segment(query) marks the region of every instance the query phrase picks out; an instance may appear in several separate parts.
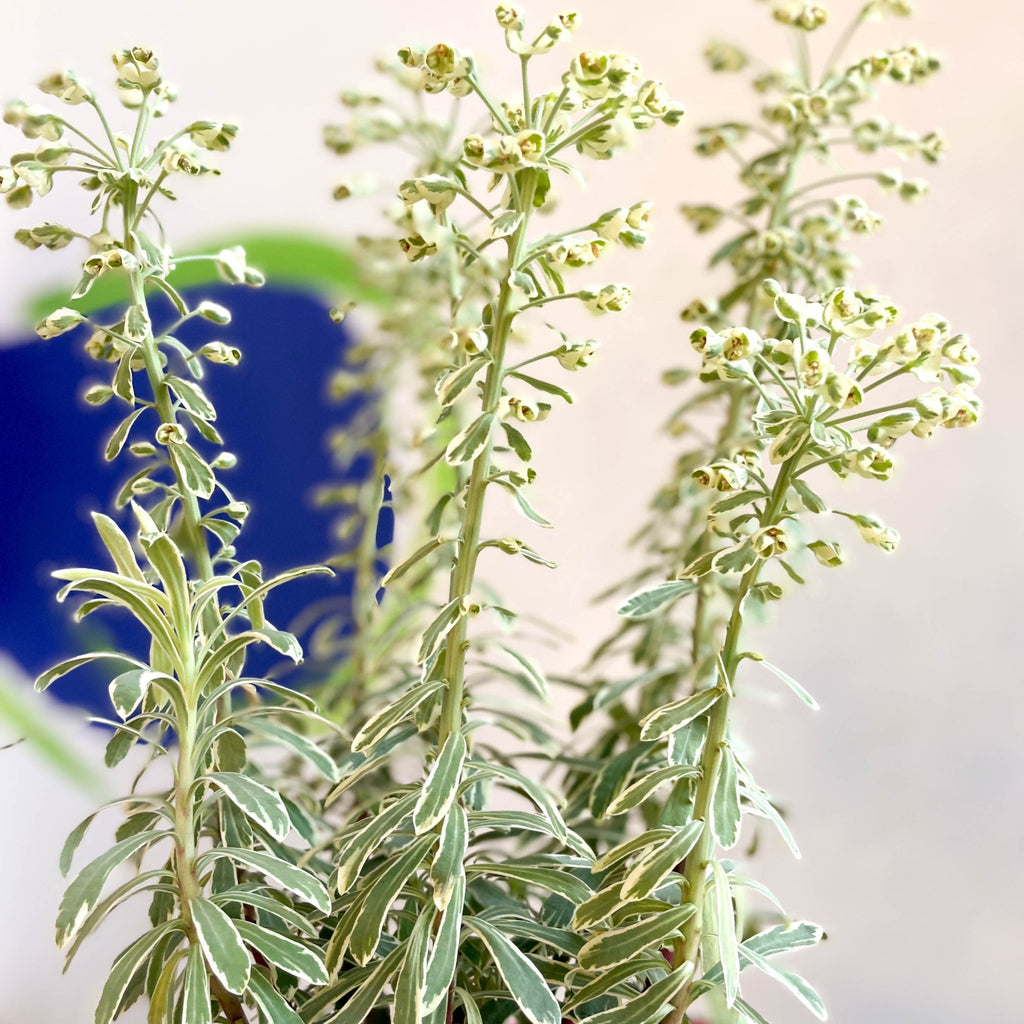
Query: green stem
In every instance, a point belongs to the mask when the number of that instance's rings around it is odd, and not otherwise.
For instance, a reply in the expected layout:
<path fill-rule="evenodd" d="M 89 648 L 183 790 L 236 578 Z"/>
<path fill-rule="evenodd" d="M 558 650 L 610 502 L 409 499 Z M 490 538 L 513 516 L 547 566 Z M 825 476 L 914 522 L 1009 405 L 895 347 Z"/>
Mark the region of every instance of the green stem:
<path fill-rule="evenodd" d="M 723 677 L 720 681 L 723 693 L 711 708 L 700 764 L 701 774 L 696 793 L 693 819 L 704 823 L 696 845 L 686 859 L 683 888 L 684 899 L 695 906 L 695 914 L 683 925 L 683 934 L 674 944 L 673 967 L 678 970 L 685 961 L 694 964 L 695 974 L 673 1001 L 673 1010 L 664 1024 L 681 1024 L 690 1001 L 690 993 L 696 974 L 703 923 L 703 904 L 707 881 L 707 865 L 714 855 L 715 840 L 712 825 L 712 807 L 722 749 L 728 730 L 733 687 L 732 683 L 739 660 L 739 644 L 743 623 L 742 610 L 744 601 L 766 562 L 758 561 L 742 577 L 735 593 L 721 654 Z M 759 521 L 762 527 L 774 524 L 783 504 L 800 456 L 798 451 L 780 470 L 767 505 Z"/>
<path fill-rule="evenodd" d="M 520 172 L 522 221 L 508 242 L 507 273 L 501 283 L 490 343 L 491 358 L 484 384 L 483 410 L 494 414 L 500 400 L 506 348 L 515 312 L 512 308 L 511 270 L 520 262 L 525 247 L 533 197 L 537 182 L 535 172 L 527 170 Z M 469 598 L 474 582 L 487 482 L 490 476 L 493 441 L 489 441 L 474 460 L 466 492 L 466 509 L 458 541 L 458 554 L 450 579 L 449 600 Z M 444 651 L 444 677 L 447 681 L 439 728 L 439 745 L 443 745 L 448 736 L 462 728 L 462 708 L 464 697 L 468 623 L 464 615 L 447 635 Z"/>

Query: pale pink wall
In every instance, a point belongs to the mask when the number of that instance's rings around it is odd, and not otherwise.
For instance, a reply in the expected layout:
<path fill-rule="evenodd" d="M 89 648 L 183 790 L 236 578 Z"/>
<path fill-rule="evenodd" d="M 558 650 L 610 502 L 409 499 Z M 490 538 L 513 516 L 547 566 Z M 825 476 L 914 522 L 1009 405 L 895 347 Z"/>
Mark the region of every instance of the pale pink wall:
<path fill-rule="evenodd" d="M 896 482 L 856 492 L 904 534 L 901 551 L 889 558 L 863 547 L 848 570 L 815 573 L 807 591 L 786 602 L 758 645 L 815 691 L 824 709 L 815 717 L 791 703 L 746 706 L 742 731 L 756 750 L 759 780 L 784 799 L 805 855 L 799 865 L 768 841 L 753 868 L 795 914 L 822 922 L 831 938 L 792 965 L 822 987 L 837 1021 L 914 1024 L 988 1024 L 1020 1018 L 1016 965 L 1023 908 L 1014 870 L 1024 852 L 1021 799 L 1021 580 L 1024 569 L 1020 441 L 1022 226 L 1021 38 L 1024 8 L 1009 0 L 933 0 L 912 20 L 872 28 L 867 37 L 882 42 L 918 39 L 945 57 L 945 71 L 919 90 L 887 89 L 883 110 L 917 128 L 943 127 L 953 143 L 947 163 L 930 174 L 933 194 L 917 208 L 881 203 L 889 228 L 863 245 L 864 282 L 883 286 L 911 315 L 940 309 L 982 352 L 984 425 L 910 446 Z M 749 110 L 750 93 L 707 75 L 698 54 L 709 34 L 744 40 L 770 57 L 785 43 L 751 0 L 633 4 L 615 0 L 582 0 L 583 44 L 632 50 L 689 107 L 688 125 L 652 135 L 644 152 L 600 168 L 588 193 L 566 199 L 567 208 L 594 209 L 650 197 L 660 206 L 650 250 L 621 260 L 615 274 L 635 283 L 635 305 L 625 318 L 584 324 L 604 340 L 602 361 L 574 381 L 578 398 L 572 413 L 550 421 L 550 442 L 538 452 L 539 502 L 561 528 L 543 537 L 544 550 L 563 566 L 555 586 L 532 571 L 505 588 L 583 639 L 559 661 L 570 668 L 610 622 L 610 609 L 590 606 L 589 597 L 629 566 L 619 544 L 636 523 L 672 449 L 655 432 L 673 398 L 655 384 L 661 368 L 689 356 L 677 309 L 699 291 L 707 249 L 673 213 L 679 201 L 728 194 L 724 166 L 691 156 L 688 134 L 697 123 Z M 234 116 L 244 129 L 221 180 L 180 208 L 179 237 L 242 224 L 287 222 L 340 235 L 370 223 L 369 214 L 327 200 L 340 165 L 321 150 L 316 125 L 335 117 L 338 89 L 367 78 L 371 57 L 407 41 L 434 42 L 439 34 L 485 55 L 501 55 L 489 3 L 220 2 L 179 0 L 171 5 L 20 4 L 5 12 L 0 48 L 0 97 L 18 93 L 52 66 L 69 61 L 97 80 L 107 74 L 110 49 L 138 41 L 156 47 L 182 91 L 179 116 Z M 18 748 L 0 759 L 0 820 L 6 822 L 0 862 L 0 1024 L 53 1019 L 87 1022 L 101 978 L 82 966 L 60 980 L 50 942 L 58 838 L 87 808 Z M 54 272 L 54 258 L 24 256 L 0 230 L 0 326 L 14 328 L 23 295 Z M 810 1020 L 805 1010 L 766 987 L 765 1001 L 779 1023 Z M 113 922 L 88 955 L 95 970 L 120 946 Z M 28 844 L 43 805 L 50 820 L 41 840 Z"/>

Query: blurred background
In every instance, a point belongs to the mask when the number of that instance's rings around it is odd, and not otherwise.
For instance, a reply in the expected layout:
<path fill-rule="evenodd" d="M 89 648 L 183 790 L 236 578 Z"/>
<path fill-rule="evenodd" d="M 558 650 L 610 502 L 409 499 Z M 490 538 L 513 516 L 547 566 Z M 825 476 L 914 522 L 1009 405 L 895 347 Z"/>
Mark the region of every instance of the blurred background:
<path fill-rule="evenodd" d="M 846 570 L 811 573 L 808 587 L 788 597 L 756 646 L 816 693 L 823 710 L 812 715 L 793 702 L 743 701 L 741 729 L 756 752 L 757 779 L 783 802 L 804 855 L 798 863 L 769 836 L 754 871 L 793 914 L 823 923 L 829 941 L 792 965 L 822 990 L 835 1021 L 917 1024 L 984 1024 L 1020 1018 L 1015 972 L 1024 907 L 1014 875 L 1024 847 L 1020 593 L 1024 561 L 1018 379 L 1024 381 L 1022 347 L 1014 341 L 1022 276 L 1023 68 L 1019 58 L 1024 9 L 1012 0 L 930 0 L 912 18 L 867 26 L 854 52 L 914 40 L 939 53 L 945 68 L 920 88 L 883 87 L 882 113 L 919 131 L 941 127 L 953 144 L 945 163 L 927 171 L 932 193 L 917 207 L 878 199 L 886 230 L 862 242 L 860 284 L 892 295 L 908 317 L 940 311 L 980 349 L 985 413 L 979 428 L 906 446 L 893 483 L 858 488 L 858 505 L 899 528 L 904 541 L 894 556 L 857 546 Z M 677 397 L 658 382 L 663 368 L 693 361 L 678 309 L 714 286 L 704 267 L 714 241 L 692 235 L 677 206 L 736 195 L 731 168 L 692 155 L 692 131 L 700 123 L 752 115 L 758 101 L 742 77 L 711 76 L 699 54 L 710 36 L 736 41 L 773 64 L 787 60 L 785 33 L 754 0 L 628 5 L 618 0 L 579 0 L 584 23 L 572 46 L 631 51 L 689 110 L 680 129 L 651 132 L 638 150 L 594 168 L 585 192 L 563 183 L 565 217 L 652 198 L 658 207 L 646 252 L 619 256 L 608 276 L 631 282 L 635 299 L 627 315 L 585 325 L 603 344 L 595 367 L 573 379 L 576 406 L 548 421 L 536 455 L 537 504 L 556 525 L 543 546 L 561 570 L 540 580 L 534 567 L 502 582 L 510 603 L 558 624 L 575 639 L 548 659 L 550 671 L 573 671 L 612 626 L 613 608 L 590 599 L 634 564 L 625 546 L 672 457 L 672 443 L 657 430 Z M 242 127 L 219 179 L 190 182 L 166 222 L 181 250 L 191 241 L 286 229 L 335 246 L 376 225 L 380 200 L 331 201 L 332 186 L 356 167 L 395 182 L 406 176 L 404 159 L 393 149 L 344 163 L 323 147 L 318 126 L 341 119 L 338 92 L 373 81 L 373 58 L 407 43 L 468 45 L 500 89 L 510 72 L 490 2 L 350 3 L 184 0 L 103 8 L 44 0 L 6 10 L 0 48 L 0 98 L 37 99 L 31 84 L 58 67 L 73 66 L 98 86 L 111 78 L 110 51 L 137 43 L 153 47 L 182 95 L 170 118 L 234 120 Z M 135 769 L 126 761 L 115 774 L 102 770 L 103 734 L 82 724 L 82 712 L 31 694 L 14 650 L 0 664 L 4 717 L 0 745 L 25 734 L 24 701 L 41 710 L 66 771 L 28 742 L 0 752 L 0 909 L 0 1024 L 45 1020 L 88 1022 L 109 962 L 145 917 L 141 904 L 108 923 L 62 979 L 51 925 L 62 886 L 55 864 L 64 835 L 105 795 L 123 790 Z M 76 251 L 29 253 L 12 240 L 14 229 L 44 219 L 79 224 L 86 211 L 79 189 L 59 189 L 29 213 L 3 212 L 0 230 L 0 338 L 8 346 L 31 338 L 31 300 L 77 278 Z M 331 363 L 341 343 L 336 327 L 319 328 L 315 312 L 334 296 L 320 278 L 300 327 L 259 339 L 305 360 L 309 382 Z M 17 376 L 5 376 L 0 402 L 44 423 L 46 406 L 24 401 L 36 392 L 73 405 L 77 388 L 68 368 L 63 396 Z M 776 1024 L 810 1021 L 809 1013 L 769 985 L 755 1001 Z M 5 481 L 0 503 L 26 520 L 48 510 L 47 497 Z M 25 564 L 59 561 L 60 551 L 2 534 Z M 22 436 L 0 438 L 26 459 L 49 463 L 57 454 Z M 828 4 L 837 30 L 861 5 L 844 0 Z M 301 504 L 312 480 L 296 472 L 289 499 Z M 327 458 L 315 433 L 309 443 L 309 473 Z M 4 126 L 0 154 L 22 148 L 19 133 Z M 537 22 L 552 13 L 534 1 L 526 7 Z M 40 606 L 53 602 L 40 573 Z M 556 76 L 568 54 L 545 61 Z M 72 522 L 86 507 L 76 502 L 64 514 Z M 106 841 L 98 829 L 82 856 Z M 829 40 L 811 37 L 819 55 Z"/>

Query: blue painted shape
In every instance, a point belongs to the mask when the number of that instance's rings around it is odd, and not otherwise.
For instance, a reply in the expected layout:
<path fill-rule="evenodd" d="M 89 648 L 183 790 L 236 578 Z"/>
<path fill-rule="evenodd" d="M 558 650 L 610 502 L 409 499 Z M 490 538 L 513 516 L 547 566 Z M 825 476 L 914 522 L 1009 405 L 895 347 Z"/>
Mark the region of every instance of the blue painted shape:
<path fill-rule="evenodd" d="M 85 382 L 110 382 L 102 367 L 81 352 L 86 329 L 43 343 L 35 340 L 0 350 L 0 479 L 5 482 L 0 507 L 0 644 L 33 676 L 65 657 L 87 649 L 117 645 L 144 655 L 145 639 L 125 615 L 97 613 L 75 626 L 66 606 L 58 606 L 53 597 L 58 585 L 48 574 L 60 566 L 110 566 L 88 513 L 106 508 L 131 469 L 133 460 L 126 452 L 111 465 L 104 460 L 101 448 L 126 407 L 116 400 L 94 409 L 79 399 Z M 324 482 L 361 479 L 368 467 L 360 461 L 344 476 L 332 468 L 324 438 L 328 429 L 361 411 L 358 401 L 340 409 L 326 399 L 325 383 L 350 338 L 328 318 L 326 305 L 308 292 L 276 286 L 255 289 L 216 285 L 203 288 L 189 299 L 210 298 L 233 310 L 232 324 L 224 328 L 196 319 L 183 326 L 176 336 L 192 347 L 216 338 L 239 347 L 244 355 L 238 367 L 210 365 L 203 383 L 219 411 L 217 426 L 240 465 L 222 477 L 236 498 L 250 502 L 253 510 L 237 543 L 239 557 L 260 559 L 267 575 L 299 565 L 322 562 L 328 555 L 331 511 L 313 508 L 311 490 Z M 281 628 L 313 601 L 336 597 L 344 608 L 352 589 L 352 574 L 341 573 L 332 580 L 320 575 L 283 586 L 267 599 L 268 616 Z M 55 696 L 100 715 L 109 715 L 108 675 L 97 669 L 76 672 L 50 687 Z M 377 523 L 379 544 L 391 540 L 389 509 Z M 133 439 L 143 439 L 154 424 L 144 413 Z M 172 312 L 156 303 L 154 321 Z"/>

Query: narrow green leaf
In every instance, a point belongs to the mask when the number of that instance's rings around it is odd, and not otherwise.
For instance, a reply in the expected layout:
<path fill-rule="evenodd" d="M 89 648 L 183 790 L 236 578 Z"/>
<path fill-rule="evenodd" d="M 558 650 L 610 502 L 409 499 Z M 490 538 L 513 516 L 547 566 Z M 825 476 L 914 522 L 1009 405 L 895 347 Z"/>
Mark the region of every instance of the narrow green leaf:
<path fill-rule="evenodd" d="M 366 859 L 392 834 L 412 811 L 419 794 L 414 792 L 403 796 L 397 800 L 386 809 L 381 811 L 353 838 L 347 844 L 342 858 L 338 864 L 337 886 L 339 894 L 344 895 L 358 878 Z"/>
<path fill-rule="evenodd" d="M 736 758 L 729 743 L 722 743 L 717 766 L 717 780 L 713 792 L 712 819 L 715 836 L 721 846 L 725 849 L 731 849 L 739 839 L 741 815 Z"/>
<path fill-rule="evenodd" d="M 199 385 L 193 382 L 169 374 L 165 380 L 186 409 L 194 415 L 205 421 L 212 421 L 216 419 L 216 410 Z"/>
<path fill-rule="evenodd" d="M 436 679 L 417 684 L 398 699 L 374 715 L 362 726 L 352 741 L 352 750 L 357 753 L 368 753 L 395 727 L 410 717 L 420 704 L 445 687 L 445 680 Z"/>
<path fill-rule="evenodd" d="M 337 1014 L 329 1018 L 322 1024 L 365 1024 L 367 1018 L 380 997 L 383 990 L 398 969 L 405 955 L 405 946 L 398 946 L 385 957 L 366 978 Z"/>
<path fill-rule="evenodd" d="M 236 927 L 244 942 L 259 951 L 266 960 L 289 973 L 316 985 L 326 985 L 329 980 L 325 965 L 319 953 L 294 940 L 244 920 L 234 921 Z"/>
<path fill-rule="evenodd" d="M 649 847 L 671 840 L 678 833 L 674 828 L 662 827 L 647 830 L 636 836 L 620 843 L 610 849 L 594 862 L 593 869 L 595 873 L 603 872 L 618 863 Z"/>
<path fill-rule="evenodd" d="M 600 1012 L 581 1020 L 579 1024 L 654 1024 L 663 1020 L 672 1010 L 671 1001 L 693 975 L 693 964 L 686 962 L 653 984 L 636 998 L 630 1001 L 626 1006 Z"/>
<path fill-rule="evenodd" d="M 457 884 L 462 884 L 464 892 L 465 869 L 464 862 L 468 846 L 468 823 L 466 810 L 457 803 L 446 816 L 442 829 L 440 842 L 431 865 L 429 875 L 433 890 L 433 901 L 437 909 L 444 911 L 448 906 Z"/>
<path fill-rule="evenodd" d="M 550 823 L 556 835 L 564 841 L 568 840 L 568 829 L 560 812 L 556 799 L 543 784 L 532 779 L 510 766 L 497 763 L 474 762 L 472 767 L 486 775 L 498 776 L 506 785 L 521 792 L 533 802 Z"/>
<path fill-rule="evenodd" d="M 200 861 L 225 856 L 236 862 L 259 872 L 313 905 L 326 914 L 330 908 L 330 898 L 326 889 L 319 880 L 305 870 L 275 856 L 264 852 L 231 847 L 219 847 L 200 856 Z"/>
<path fill-rule="evenodd" d="M 464 989 L 456 986 L 455 991 L 455 1004 L 462 1007 L 465 1014 L 466 1024 L 484 1024 L 483 1018 L 479 1009 L 472 995 Z"/>
<path fill-rule="evenodd" d="M 361 910 L 356 917 L 350 940 L 350 952 L 358 964 L 365 965 L 374 954 L 388 913 L 408 879 L 420 866 L 428 850 L 437 840 L 437 835 L 429 834 L 416 837 L 401 853 L 396 854 L 368 891 Z"/>
<path fill-rule="evenodd" d="M 424 988 L 427 952 L 434 912 L 429 909 L 421 914 L 406 945 L 406 952 L 395 987 L 394 1007 L 392 1013 L 392 1024 L 423 1024 L 424 1012 Z"/>
<path fill-rule="evenodd" d="M 113 461 L 119 455 L 128 439 L 131 428 L 139 417 L 147 410 L 147 406 L 140 406 L 121 421 L 109 437 L 104 450 L 104 456 L 107 461 Z"/>
<path fill-rule="evenodd" d="M 487 947 L 509 993 L 532 1024 L 562 1024 L 561 1010 L 542 975 L 534 963 L 496 926 L 477 917 L 466 918 L 466 925 L 477 933 Z"/>
<path fill-rule="evenodd" d="M 529 501 L 524 494 L 521 488 L 509 483 L 504 485 L 513 495 L 520 510 L 527 519 L 541 527 L 548 528 L 552 528 L 552 523 L 534 509 Z"/>
<path fill-rule="evenodd" d="M 641 804 L 660 786 L 667 782 L 675 782 L 681 779 L 699 777 L 700 769 L 690 765 L 668 765 L 650 772 L 635 782 L 612 802 L 607 810 L 609 815 L 621 814 Z"/>
<path fill-rule="evenodd" d="M 204 776 L 218 788 L 249 818 L 272 835 L 275 839 L 282 841 L 286 838 L 291 828 L 290 820 L 280 796 L 269 788 L 242 774 L 223 772 L 214 772 Z"/>
<path fill-rule="evenodd" d="M 189 901 L 197 937 L 209 969 L 221 982 L 229 992 L 239 995 L 244 992 L 250 977 L 251 960 L 233 920 L 217 905 L 202 897 L 196 897 Z"/>
<path fill-rule="evenodd" d="M 505 645 L 499 644 L 500 649 L 520 665 L 533 685 L 534 691 L 545 701 L 549 695 L 548 684 L 543 672 L 531 659 L 517 651 Z"/>
<path fill-rule="evenodd" d="M 430 769 L 413 812 L 413 826 L 417 835 L 430 830 L 446 815 L 457 795 L 467 751 L 465 737 L 459 730 L 449 735 Z"/>
<path fill-rule="evenodd" d="M 304 1024 L 303 1020 L 258 968 L 251 972 L 248 989 L 268 1024 Z M 181 1024 L 192 1024 L 186 1020 Z"/>
<path fill-rule="evenodd" d="M 805 703 L 814 710 L 819 710 L 820 706 L 810 693 L 785 672 L 773 664 L 763 659 L 755 659 L 756 660 L 781 680 Z"/>
<path fill-rule="evenodd" d="M 568 391 L 561 387 L 552 383 L 528 375 L 518 371 L 510 371 L 506 376 L 521 380 L 535 389 L 544 393 L 553 395 L 561 398 L 569 404 L 573 404 L 573 397 Z"/>
<path fill-rule="evenodd" d="M 499 862 L 476 862 L 467 866 L 468 876 L 485 875 L 515 879 L 544 888 L 563 897 L 575 906 L 583 903 L 594 895 L 593 890 L 581 879 L 565 871 L 551 866 L 529 865 L 518 864 L 514 861 Z"/>
<path fill-rule="evenodd" d="M 112 389 L 117 396 L 130 405 L 135 405 L 135 395 L 133 383 L 133 372 L 131 368 L 131 363 L 134 356 L 134 352 L 127 352 L 120 357 L 112 381 Z"/>
<path fill-rule="evenodd" d="M 118 957 L 111 968 L 100 997 L 95 1013 L 95 1024 L 110 1024 L 116 1015 L 126 991 L 140 968 L 144 966 L 147 960 L 157 946 L 173 931 L 182 928 L 181 921 L 175 920 L 163 924 L 146 933 L 127 947 Z"/>
<path fill-rule="evenodd" d="M 709 895 L 717 938 L 717 946 L 722 972 L 727 1006 L 732 1006 L 739 992 L 739 975 L 740 971 L 738 947 L 731 889 L 726 872 L 720 861 L 713 859 L 710 863 L 713 884 Z"/>
<path fill-rule="evenodd" d="M 314 742 L 305 736 L 275 722 L 261 719 L 251 725 L 256 731 L 274 739 L 277 743 L 287 747 L 306 761 L 330 782 L 335 783 L 339 778 L 337 765 L 331 757 Z"/>
<path fill-rule="evenodd" d="M 439 377 L 434 389 L 443 409 L 452 405 L 455 401 L 472 382 L 478 373 L 489 365 L 491 361 L 490 356 L 482 355 L 473 358 L 463 365 L 446 372 Z"/>
<path fill-rule="evenodd" d="M 517 456 L 524 462 L 529 462 L 532 457 L 532 449 L 524 436 L 518 429 L 508 422 L 503 420 L 501 426 L 506 435 L 510 446 Z"/>
<path fill-rule="evenodd" d="M 465 613 L 462 597 L 456 597 L 446 604 L 424 632 L 421 645 L 417 657 L 418 663 L 422 664 L 428 661 L 440 648 L 448 633 Z"/>
<path fill-rule="evenodd" d="M 802 480 L 798 478 L 791 481 L 790 485 L 796 492 L 807 511 L 812 513 L 819 514 L 824 513 L 828 511 L 828 507 L 822 498 L 815 492 Z"/>
<path fill-rule="evenodd" d="M 641 720 L 641 736 L 643 740 L 652 741 L 661 739 L 707 712 L 718 700 L 724 692 L 716 686 L 699 691 L 683 699 L 662 706 Z"/>
<path fill-rule="evenodd" d="M 113 707 L 123 720 L 127 720 L 143 700 L 151 684 L 156 681 L 165 680 L 177 689 L 177 683 L 173 678 L 149 669 L 132 669 L 115 677 L 109 685 L 109 693 Z"/>
<path fill-rule="evenodd" d="M 464 875 L 460 875 L 453 881 L 449 898 L 444 908 L 434 941 L 434 947 L 426 970 L 423 999 L 425 1012 L 432 1012 L 445 998 L 454 977 L 461 938 L 461 930 L 466 884 Z"/>
<path fill-rule="evenodd" d="M 795 858 L 800 859 L 801 855 L 791 831 L 764 791 L 751 779 L 745 776 L 742 792 L 753 806 L 753 813 L 759 814 L 773 823 Z"/>
<path fill-rule="evenodd" d="M 291 904 L 273 896 L 269 892 L 252 889 L 252 882 L 211 894 L 210 899 L 219 905 L 234 903 L 246 905 L 278 918 L 282 923 L 290 925 L 299 931 L 314 936 L 318 934 L 318 928 L 306 917 L 294 909 Z"/>
<path fill-rule="evenodd" d="M 182 481 L 187 490 L 199 497 L 207 499 L 212 496 L 216 483 L 213 471 L 197 452 L 186 442 L 182 441 L 170 447 L 169 451 L 180 472 Z"/>
<path fill-rule="evenodd" d="M 825 1021 L 828 1016 L 824 1002 L 819 994 L 800 975 L 777 968 L 769 961 L 744 944 L 739 947 L 739 955 L 768 976 L 778 981 L 791 992 L 820 1020 Z"/>
<path fill-rule="evenodd" d="M 648 897 L 660 886 L 662 882 L 691 851 L 696 844 L 703 830 L 704 823 L 700 821 L 692 821 L 674 833 L 670 839 L 647 853 L 633 865 L 622 881 L 622 896 L 627 899 L 642 899 Z"/>
<path fill-rule="evenodd" d="M 698 585 L 693 579 L 682 579 L 665 581 L 654 586 L 637 591 L 625 600 L 617 609 L 617 613 L 622 616 L 635 619 L 651 615 L 679 598 L 695 591 Z"/>
<path fill-rule="evenodd" d="M 445 458 L 449 465 L 456 466 L 473 461 L 490 442 L 496 418 L 493 413 L 483 413 L 452 439 L 445 450 Z"/>
<path fill-rule="evenodd" d="M 629 960 L 650 947 L 663 945 L 695 912 L 695 907 L 688 903 L 655 915 L 638 920 L 628 925 L 602 932 L 589 940 L 580 951 L 578 961 L 581 968 L 589 971 L 606 969 Z"/>
<path fill-rule="evenodd" d="M 92 518 L 104 544 L 111 556 L 117 571 L 141 583 L 145 583 L 145 578 L 137 561 L 130 541 L 114 520 L 104 514 L 92 512 Z"/>
<path fill-rule="evenodd" d="M 184 975 L 184 981 L 182 995 L 182 1021 L 188 1024 L 211 1024 L 212 1018 L 208 976 L 200 945 L 191 945 L 188 954 L 188 960 Z"/>
<path fill-rule="evenodd" d="M 69 885 L 60 904 L 56 921 L 56 945 L 62 949 L 72 938 L 98 900 L 104 885 L 111 872 L 134 854 L 151 844 L 168 836 L 168 832 L 147 831 L 129 837 L 117 843 L 87 865 Z"/>
<path fill-rule="evenodd" d="M 404 575 L 423 559 L 443 546 L 453 543 L 453 538 L 434 537 L 418 549 L 404 561 L 387 572 L 381 581 L 381 586 L 387 586 Z"/>
<path fill-rule="evenodd" d="M 642 742 L 631 746 L 604 763 L 595 779 L 588 802 L 589 809 L 595 818 L 600 819 L 605 818 L 612 802 L 629 783 L 637 764 L 653 750 L 653 744 Z"/>

